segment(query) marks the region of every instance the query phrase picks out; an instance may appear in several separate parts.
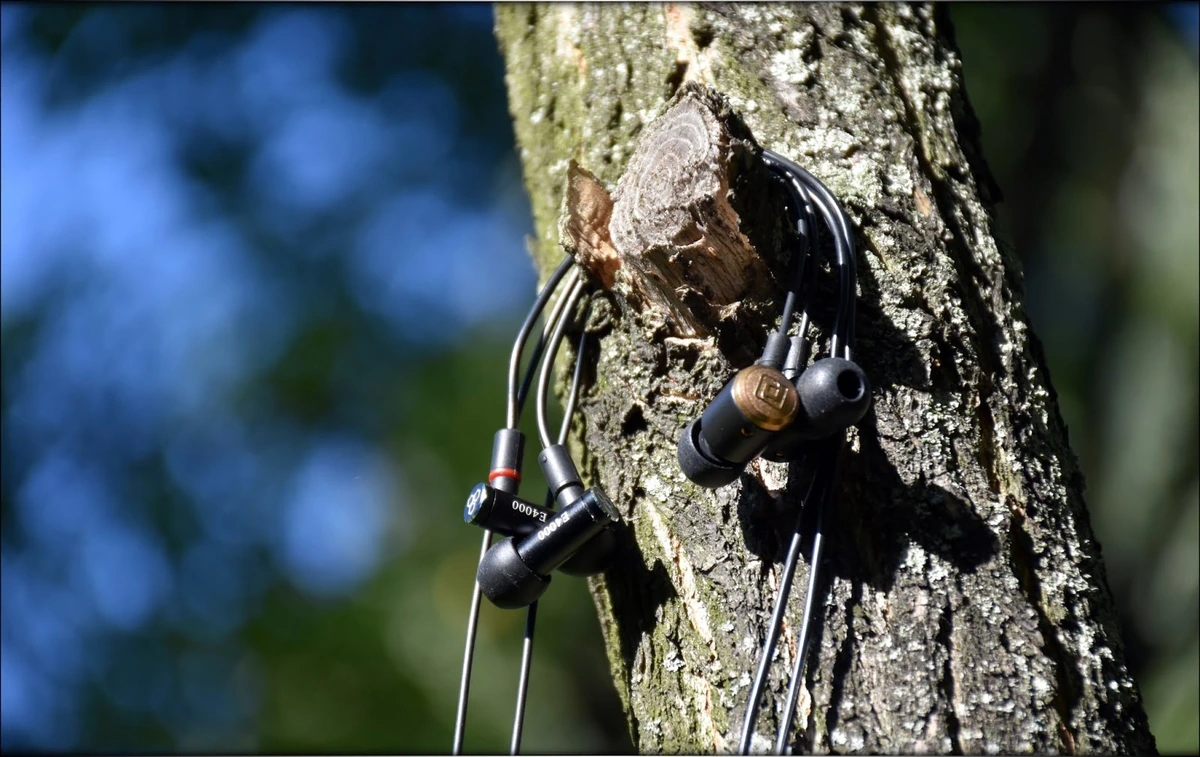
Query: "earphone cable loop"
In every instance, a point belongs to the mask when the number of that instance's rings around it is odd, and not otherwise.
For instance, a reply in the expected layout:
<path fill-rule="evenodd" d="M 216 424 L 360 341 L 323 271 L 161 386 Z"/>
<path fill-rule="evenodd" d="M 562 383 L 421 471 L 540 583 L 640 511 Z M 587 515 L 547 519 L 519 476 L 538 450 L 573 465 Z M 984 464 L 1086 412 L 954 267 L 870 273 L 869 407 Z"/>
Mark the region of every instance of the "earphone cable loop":
<path fill-rule="evenodd" d="M 848 218 L 832 193 L 812 174 L 801 166 L 777 153 L 764 149 L 763 156 L 768 165 L 788 176 L 787 183 L 793 186 L 790 191 L 799 193 L 806 189 L 811 192 L 810 197 L 832 234 L 839 282 L 838 300 L 831 342 L 831 355 L 850 360 L 854 318 L 856 280 L 855 259 L 856 251 Z"/>
<path fill-rule="evenodd" d="M 547 416 L 547 397 L 550 378 L 553 371 L 553 363 L 565 332 L 566 326 L 587 284 L 584 280 L 578 278 L 572 283 L 571 288 L 560 304 L 565 307 L 555 324 L 544 354 L 538 381 L 536 401 L 536 418 L 540 437 L 544 448 L 554 444 L 549 430 Z"/>
<path fill-rule="evenodd" d="M 513 755 L 519 754 L 525 713 L 534 639 L 538 603 L 536 601 L 528 607 L 518 683 L 517 703 L 509 752 Z M 570 387 L 564 409 L 564 414 L 558 437 L 558 444 L 564 444 L 569 433 L 570 423 L 576 404 L 582 375 L 583 355 L 587 342 L 587 332 L 583 331 L 576 348 L 576 359 Z M 590 310 L 590 302 L 583 316 L 584 323 Z M 566 318 L 568 314 L 563 314 L 561 318 Z"/>
<path fill-rule="evenodd" d="M 520 412 L 517 388 L 521 354 L 538 318 L 555 290 L 569 271 L 574 271 L 573 259 L 567 255 L 552 274 L 540 292 L 520 328 L 511 353 L 508 366 L 507 415 L 506 422 L 508 428 L 517 428 Z"/>

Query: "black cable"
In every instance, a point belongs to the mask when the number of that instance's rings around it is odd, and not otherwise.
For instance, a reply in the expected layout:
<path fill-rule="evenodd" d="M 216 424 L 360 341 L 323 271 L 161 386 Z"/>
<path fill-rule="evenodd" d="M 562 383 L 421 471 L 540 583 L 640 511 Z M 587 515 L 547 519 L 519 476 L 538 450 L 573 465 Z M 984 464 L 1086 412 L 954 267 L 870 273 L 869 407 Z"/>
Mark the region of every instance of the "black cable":
<path fill-rule="evenodd" d="M 549 278 L 523 322 L 513 346 L 508 368 L 508 401 L 507 428 L 517 428 L 519 415 L 517 382 L 521 355 L 528 337 L 546 304 L 562 279 L 572 267 L 573 260 L 570 256 L 566 256 Z"/>
<path fill-rule="evenodd" d="M 514 755 L 518 754 L 522 735 L 527 693 L 531 664 L 538 602 L 534 602 L 528 607 L 518 685 L 517 705 L 510 748 L 510 753 Z M 564 410 L 564 414 L 558 437 L 558 444 L 565 444 L 576 403 L 582 375 L 583 354 L 587 341 L 587 334 L 585 330 L 581 335 L 576 348 L 576 359 L 571 383 Z M 570 316 L 569 312 L 563 312 L 560 318 L 565 320 Z M 590 304 L 583 317 L 585 324 L 590 308 Z M 552 492 L 548 492 L 548 496 L 552 498 Z"/>
<path fill-rule="evenodd" d="M 816 251 L 820 251 L 821 240 L 820 226 L 817 221 L 817 217 L 811 199 L 807 190 L 803 190 L 802 195 L 806 220 L 810 236 L 809 254 L 804 261 L 806 269 L 815 265 L 814 259 Z M 813 276 L 811 272 L 806 271 L 801 274 L 803 278 L 803 286 L 801 302 L 807 305 L 807 297 L 813 288 Z"/>
<path fill-rule="evenodd" d="M 536 374 L 536 369 L 539 364 L 548 336 L 548 329 L 544 329 L 539 332 L 538 337 L 526 366 L 517 397 L 517 414 L 519 418 L 523 412 L 524 405 Z"/>
<path fill-rule="evenodd" d="M 583 362 L 581 358 L 587 343 L 587 333 L 585 329 L 581 334 L 576 347 L 576 361 L 572 377 L 572 381 L 564 408 L 564 420 L 559 432 L 558 444 L 565 444 L 566 438 L 569 431 L 569 421 L 573 414 L 578 398 L 578 391 L 582 375 Z M 590 301 L 581 319 L 585 326 L 591 310 Z"/>
<path fill-rule="evenodd" d="M 786 337 L 790 329 L 798 303 L 806 286 L 805 268 L 810 249 L 814 249 L 810 237 L 815 225 L 811 221 L 811 211 L 808 207 L 807 196 L 789 181 L 786 172 L 778 168 L 775 172 L 782 181 L 791 201 L 795 215 L 795 232 L 797 236 L 797 243 L 790 262 L 789 288 L 786 295 L 778 330 L 779 336 Z"/>
<path fill-rule="evenodd" d="M 808 188 L 815 189 L 815 203 L 833 232 L 835 258 L 838 268 L 838 299 L 830 344 L 831 355 L 851 360 L 850 344 L 852 340 L 855 309 L 855 289 L 856 285 L 853 242 L 844 215 L 826 188 L 809 175 Z"/>
<path fill-rule="evenodd" d="M 836 442 L 830 440 L 826 454 L 834 458 L 825 460 L 822 468 L 830 473 L 818 491 L 816 504 L 817 512 L 809 563 L 809 577 L 796 655 L 790 680 L 786 703 L 775 745 L 775 754 L 782 755 L 786 753 L 787 742 L 791 729 L 811 640 L 810 630 L 814 601 L 819 584 L 820 564 L 823 542 L 823 521 L 826 507 L 831 495 L 832 470 L 837 458 L 830 453 L 840 447 L 843 440 L 839 438 Z"/>
<path fill-rule="evenodd" d="M 565 286 L 567 291 L 555 301 L 550 313 L 546 318 L 544 328 L 540 334 L 532 354 L 528 362 L 517 397 L 517 412 L 519 417 L 523 410 L 527 397 L 533 386 L 533 381 L 538 374 L 545 348 L 548 344 L 554 327 L 567 304 L 568 295 L 572 288 L 579 279 L 580 273 L 578 269 L 572 269 L 561 286 Z"/>
<path fill-rule="evenodd" d="M 538 360 L 546 342 L 546 330 L 541 332 L 519 391 L 516 386 L 520 364 L 520 358 L 529 335 L 553 293 L 569 270 L 576 278 L 579 272 L 572 267 L 572 258 L 568 255 L 554 271 L 543 287 L 523 322 L 514 343 L 509 359 L 506 424 L 508 428 L 517 428 L 520 416 Z M 452 755 L 461 755 L 465 726 L 482 593 L 477 580 L 473 586 L 469 612 L 452 749 Z M 481 562 L 491 545 L 493 532 L 485 528 L 482 539 L 479 562 Z"/>
<path fill-rule="evenodd" d="M 739 754 L 748 755 L 758 710 L 766 679 L 782 627 L 783 620 L 802 545 L 801 528 L 804 509 L 802 505 L 798 516 L 782 571 L 781 579 L 767 633 L 760 653 L 759 662 L 749 693 L 738 750 Z M 802 501 L 806 503 L 810 498 L 821 476 L 819 468 L 814 471 Z"/>
<path fill-rule="evenodd" d="M 578 277 L 573 283 L 570 290 L 560 303 L 566 307 L 555 324 L 544 355 L 538 382 L 536 402 L 536 417 L 539 433 L 543 447 L 551 447 L 554 443 L 548 429 L 547 412 L 547 396 L 550 377 L 553 371 L 553 363 L 564 334 L 567 323 L 571 318 L 571 314 L 588 283 Z"/>
<path fill-rule="evenodd" d="M 764 160 L 782 175 L 786 176 L 785 183 L 791 185 L 795 192 L 802 193 L 806 190 L 812 193 L 810 199 L 820 212 L 833 237 L 836 264 L 838 268 L 839 293 L 831 341 L 831 355 L 850 359 L 855 309 L 855 292 L 856 282 L 855 259 L 856 251 L 848 219 L 834 196 L 815 176 L 794 162 L 776 153 L 763 149 Z"/>
<path fill-rule="evenodd" d="M 465 728 L 467 704 L 468 700 L 480 606 L 482 593 L 477 580 L 474 584 L 469 613 L 463 663 L 460 681 L 460 687 L 452 750 L 452 755 L 461 755 L 462 745 Z M 491 545 L 492 530 L 484 530 L 479 558 L 477 562 L 481 562 Z"/>
<path fill-rule="evenodd" d="M 516 710 L 511 738 L 510 754 L 515 755 L 519 753 L 521 739 L 523 731 L 523 723 L 526 706 L 526 700 L 532 657 L 538 602 L 534 601 L 527 609 L 520 671 L 519 675 Z"/>

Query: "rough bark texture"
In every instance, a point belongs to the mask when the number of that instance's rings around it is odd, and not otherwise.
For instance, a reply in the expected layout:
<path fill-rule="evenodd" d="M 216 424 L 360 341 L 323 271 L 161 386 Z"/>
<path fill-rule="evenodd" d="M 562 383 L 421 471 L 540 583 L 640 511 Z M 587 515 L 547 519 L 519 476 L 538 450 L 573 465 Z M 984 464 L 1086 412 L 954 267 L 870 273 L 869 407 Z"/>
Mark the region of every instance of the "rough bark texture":
<path fill-rule="evenodd" d="M 796 498 L 788 466 L 757 461 L 736 484 L 710 492 L 684 480 L 675 461 L 675 439 L 737 369 L 751 361 L 777 313 L 780 225 L 772 188 L 753 159 L 756 142 L 802 162 L 840 198 L 854 223 L 859 251 L 858 359 L 874 383 L 872 410 L 851 436 L 840 465 L 814 652 L 797 715 L 796 752 L 1153 752 L 1137 685 L 1126 670 L 1116 616 L 1083 500 L 1083 485 L 1039 350 L 1021 306 L 1019 263 L 997 239 L 992 205 L 998 198 L 978 151 L 978 128 L 967 102 L 950 26 L 942 13 L 922 6 L 811 6 L 497 6 L 497 31 L 507 62 L 510 103 L 539 235 L 534 254 L 544 271 L 561 258 L 560 223 L 567 239 L 610 291 L 594 310 L 590 328 L 600 333 L 572 442 L 580 468 L 624 509 L 629 536 L 614 567 L 591 584 L 635 745 L 642 752 L 712 752 L 735 748 L 748 686 L 778 581 L 788 508 Z M 803 590 L 797 588 L 759 722 L 759 750 L 773 734 L 793 654 Z M 652 123 L 669 102 L 692 109 L 664 137 Z M 644 160 L 633 158 L 643 139 L 660 143 Z M 826 274 L 817 303 L 832 302 L 832 277 Z M 815 322 L 826 327 L 830 311 L 818 305 Z"/>

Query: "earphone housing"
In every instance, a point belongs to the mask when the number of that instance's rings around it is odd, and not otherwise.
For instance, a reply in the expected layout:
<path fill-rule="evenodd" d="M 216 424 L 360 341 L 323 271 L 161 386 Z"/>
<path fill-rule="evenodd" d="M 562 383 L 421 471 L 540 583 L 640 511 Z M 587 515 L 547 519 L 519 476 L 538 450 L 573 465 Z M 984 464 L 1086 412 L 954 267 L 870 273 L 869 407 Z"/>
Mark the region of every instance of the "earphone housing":
<path fill-rule="evenodd" d="M 684 474 L 695 483 L 708 488 L 717 488 L 735 480 L 747 464 L 765 449 L 774 436 L 793 421 L 799 406 L 799 398 L 795 386 L 775 367 L 760 363 L 741 370 L 721 391 L 700 417 L 683 430 L 677 446 L 677 457 Z"/>
<path fill-rule="evenodd" d="M 859 365 L 853 361 L 836 357 L 830 357 L 816 361 L 801 373 L 796 382 L 800 410 L 793 425 L 813 438 L 825 437 L 855 424 L 865 415 L 871 401 L 869 380 Z"/>
<path fill-rule="evenodd" d="M 550 582 L 549 574 L 562 565 L 583 546 L 607 527 L 620 519 L 620 513 L 600 488 L 592 488 L 583 493 L 577 500 L 535 531 L 522 537 L 510 537 L 490 547 L 479 564 L 477 579 L 482 593 L 497 606 L 506 609 L 514 609 L 532 604 L 544 593 Z"/>
<path fill-rule="evenodd" d="M 473 488 L 464 507 L 464 522 L 491 530 L 504 536 L 523 535 L 534 531 L 554 516 L 554 510 L 534 504 L 487 484 L 480 483 Z"/>
<path fill-rule="evenodd" d="M 535 532 L 556 515 L 554 510 L 524 500 L 481 482 L 474 487 L 465 504 L 463 516 L 466 523 L 490 530 L 503 536 L 522 536 Z M 561 572 L 576 576 L 587 576 L 594 575 L 604 570 L 616 549 L 617 535 L 613 526 L 605 528 L 589 539 L 571 554 L 569 558 L 558 567 Z"/>

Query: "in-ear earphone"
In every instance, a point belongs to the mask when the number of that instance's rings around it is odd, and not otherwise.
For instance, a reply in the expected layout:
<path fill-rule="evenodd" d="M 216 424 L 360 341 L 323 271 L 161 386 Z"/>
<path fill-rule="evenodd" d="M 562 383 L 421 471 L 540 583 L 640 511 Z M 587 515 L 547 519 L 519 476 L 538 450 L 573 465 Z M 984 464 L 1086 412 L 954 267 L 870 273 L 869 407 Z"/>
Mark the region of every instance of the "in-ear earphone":
<path fill-rule="evenodd" d="M 838 454 L 843 446 L 846 428 L 862 418 L 870 404 L 869 384 L 864 372 L 852 359 L 855 306 L 855 247 L 848 219 L 831 192 L 805 169 L 775 153 L 764 150 L 764 160 L 784 181 L 793 203 L 805 208 L 803 215 L 811 218 L 814 205 L 832 236 L 839 282 L 838 295 L 828 357 L 818 359 L 806 368 L 800 368 L 794 379 L 801 406 L 797 422 L 772 440 L 763 454 L 775 460 L 805 460 L 813 474 L 797 517 L 769 627 L 749 693 L 739 746 L 740 753 L 748 755 L 759 704 L 770 663 L 780 633 L 801 546 L 803 512 L 809 507 L 816 507 L 807 588 L 797 650 L 789 684 L 787 699 L 775 743 L 776 755 L 786 751 L 811 640 L 811 623 L 819 582 L 823 537 L 824 514 L 831 497 Z M 806 350 L 807 301 L 800 331 L 792 347 Z"/>
<path fill-rule="evenodd" d="M 584 291 L 586 282 L 576 280 L 565 298 L 566 307 L 554 326 L 541 368 L 537 397 L 537 417 L 540 437 L 544 447 L 537 458 L 552 496 L 561 509 L 533 533 L 519 537 L 510 537 L 491 547 L 480 562 L 476 579 L 484 595 L 500 608 L 513 609 L 529 605 L 544 593 L 550 582 L 550 572 L 566 564 L 578 552 L 589 547 L 593 539 L 619 518 L 619 513 L 600 489 L 594 488 L 585 492 L 578 472 L 564 444 L 552 440 L 546 420 L 546 403 L 550 372 L 568 320 Z M 605 544 L 597 541 L 592 549 L 603 553 Z M 587 568 L 599 561 L 589 558 Z"/>
<path fill-rule="evenodd" d="M 515 497 L 519 489 L 524 446 L 524 435 L 518 428 L 519 419 L 533 378 L 533 373 L 545 344 L 545 332 L 540 335 L 530 362 L 531 367 L 518 387 L 521 357 L 530 334 L 553 293 L 572 268 L 572 260 L 568 257 L 556 268 L 540 292 L 520 328 L 511 352 L 508 366 L 506 404 L 506 425 L 494 435 L 488 485 L 503 493 Z M 475 581 L 470 604 L 452 750 L 453 755 L 461 755 L 482 592 Z M 484 528 L 479 559 L 481 563 L 492 543 L 493 532 L 487 522 L 477 522 L 471 516 L 471 501 L 475 496 L 476 487 L 468 499 L 463 518 L 469 522 L 476 522 Z M 530 646 L 534 618 L 527 618 L 527 646 Z M 514 728 L 513 744 L 519 744 L 519 725 Z M 522 690 L 528 677 L 522 672 Z M 517 721 L 521 720 L 519 707 Z M 531 608 L 530 615 L 536 615 Z"/>
<path fill-rule="evenodd" d="M 739 371 L 698 417 L 681 432 L 676 455 L 684 475 L 701 486 L 716 488 L 735 481 L 750 461 L 761 455 L 780 462 L 802 455 L 804 442 L 827 437 L 861 419 L 870 404 L 869 382 L 860 367 L 848 357 L 853 326 L 855 278 L 852 245 L 848 225 L 833 196 L 806 170 L 774 153 L 764 150 L 764 161 L 783 181 L 795 211 L 797 244 L 791 263 L 791 278 L 778 330 L 770 335 L 758 362 Z M 803 308 L 798 335 L 788 338 L 798 300 L 806 300 L 810 277 L 810 255 L 818 230 L 812 208 L 815 203 L 832 234 L 839 277 L 839 297 L 829 355 L 804 368 L 807 352 L 805 333 L 808 323 L 807 308 Z"/>
<path fill-rule="evenodd" d="M 609 525 L 618 521 L 621 515 L 598 487 L 585 491 L 564 444 L 580 386 L 586 331 L 581 334 L 562 427 L 557 442 L 551 442 L 546 417 L 546 397 L 554 358 L 578 303 L 589 289 L 569 256 L 559 265 L 537 297 L 516 338 L 509 361 L 506 427 L 495 434 L 489 482 L 478 484 L 469 494 L 463 513 L 464 521 L 485 529 L 469 617 L 453 749 L 454 755 L 461 752 L 480 602 L 482 595 L 504 609 L 528 606 L 511 747 L 512 754 L 519 752 L 539 597 L 549 584 L 549 575 L 555 568 L 578 575 L 591 575 L 602 569 L 612 552 L 614 541 Z M 541 370 L 537 401 L 537 422 L 544 449 L 538 460 L 551 485 L 546 507 L 518 498 L 525 438 L 518 428 L 521 411 L 539 365 Z M 555 291 L 565 280 L 568 291 L 558 299 L 538 340 L 519 388 L 520 359 L 531 331 Z M 493 546 L 493 532 L 507 537 Z M 563 509 L 557 512 L 547 505 L 556 500 Z"/>
<path fill-rule="evenodd" d="M 791 277 L 778 330 L 769 335 L 760 360 L 738 372 L 698 417 L 684 429 L 678 441 L 677 456 L 683 473 L 695 483 L 712 489 L 733 482 L 756 456 L 780 462 L 802 461 L 811 476 L 794 529 L 771 617 L 748 698 L 738 752 L 748 755 L 757 712 L 772 657 L 780 634 L 801 547 L 801 516 L 808 507 L 817 508 L 808 586 L 797 652 L 784 713 L 774 749 L 781 755 L 786 748 L 810 641 L 812 609 L 817 590 L 823 537 L 823 514 L 832 489 L 836 459 L 844 440 L 844 430 L 863 418 L 870 405 L 870 382 L 851 356 L 855 305 L 854 243 L 848 220 L 831 192 L 805 169 L 775 153 L 763 150 L 764 161 L 785 186 L 796 221 L 796 245 L 791 264 Z M 818 215 L 832 238 L 839 285 L 828 355 L 808 364 L 808 304 L 814 269 L 811 253 L 819 247 Z M 801 312 L 796 336 L 788 337 L 797 309 Z"/>
<path fill-rule="evenodd" d="M 581 547 L 610 524 L 620 519 L 620 514 L 601 489 L 593 488 L 586 491 L 536 531 L 520 538 L 507 538 L 489 549 L 479 567 L 477 578 L 485 596 L 500 608 L 515 609 L 530 605 L 542 595 L 550 583 L 550 573 L 560 566 Z"/>

